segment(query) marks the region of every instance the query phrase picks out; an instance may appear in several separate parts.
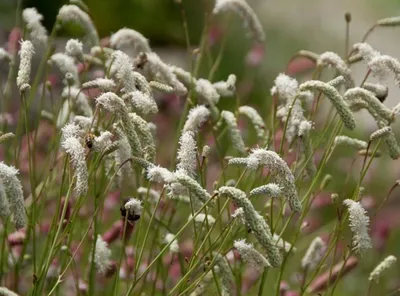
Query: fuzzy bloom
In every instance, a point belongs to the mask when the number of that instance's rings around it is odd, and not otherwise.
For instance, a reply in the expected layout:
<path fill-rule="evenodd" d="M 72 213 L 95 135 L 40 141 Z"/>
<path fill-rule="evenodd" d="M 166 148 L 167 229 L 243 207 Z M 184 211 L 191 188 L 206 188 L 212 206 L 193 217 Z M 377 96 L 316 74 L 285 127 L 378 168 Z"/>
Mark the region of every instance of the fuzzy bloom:
<path fill-rule="evenodd" d="M 322 258 L 324 254 L 326 247 L 325 243 L 324 242 L 320 237 L 316 237 L 311 243 L 304 256 L 301 261 L 301 265 L 303 269 L 311 270 L 316 268 L 315 267 L 318 265 Z"/>
<path fill-rule="evenodd" d="M 7 219 L 10 215 L 11 214 L 10 209 L 10 204 L 9 204 L 5 190 L 5 188 L 3 184 L 0 179 L 0 218 L 4 219 L 3 220 Z"/>
<path fill-rule="evenodd" d="M 147 177 L 150 181 L 158 183 L 172 183 L 176 181 L 175 175 L 167 169 L 159 166 L 154 166 L 150 168 L 149 168 L 147 173 Z"/>
<path fill-rule="evenodd" d="M 247 106 L 240 106 L 238 110 L 239 114 L 246 116 L 251 122 L 256 131 L 257 136 L 260 142 L 265 140 L 265 126 L 264 122 L 262 118 L 259 114 L 253 107 Z"/>
<path fill-rule="evenodd" d="M 114 125 L 114 132 L 116 135 L 118 139 L 117 141 L 118 145 L 118 149 L 116 153 L 114 154 L 115 164 L 118 168 L 121 164 L 125 163 L 117 173 L 118 178 L 121 180 L 121 178 L 126 178 L 126 179 L 130 177 L 132 173 L 132 166 L 130 162 L 126 163 L 126 162 L 132 155 L 132 150 L 127 137 L 123 131 L 118 126 Z"/>
<path fill-rule="evenodd" d="M 196 85 L 197 81 L 191 74 L 190 72 L 184 70 L 184 69 L 171 65 L 171 70 L 176 76 L 180 82 L 181 82 L 188 88 L 193 85 Z"/>
<path fill-rule="evenodd" d="M 140 33 L 134 30 L 126 28 L 122 28 L 110 37 L 110 43 L 111 47 L 122 50 L 125 49 L 132 48 L 136 54 L 140 52 L 151 52 L 148 40 Z"/>
<path fill-rule="evenodd" d="M 134 113 L 130 113 L 129 116 L 133 123 L 138 136 L 144 151 L 144 158 L 148 161 L 152 162 L 154 160 L 156 153 L 156 148 L 153 135 L 150 130 L 147 123 L 143 118 L 138 115 Z"/>
<path fill-rule="evenodd" d="M 169 85 L 174 88 L 175 93 L 178 95 L 186 95 L 187 91 L 186 87 L 178 80 L 176 76 L 173 72 L 170 66 L 164 63 L 156 53 L 150 52 L 152 53 L 146 53 L 147 58 L 147 62 L 144 66 L 144 71 L 146 74 L 145 76 L 151 80 L 158 81 L 163 83 Z"/>
<path fill-rule="evenodd" d="M 234 95 L 236 90 L 236 79 L 237 81 L 236 75 L 232 74 L 230 75 L 229 75 L 227 80 L 225 81 L 220 81 L 212 84 L 213 87 L 220 96 L 225 97 L 229 97 Z"/>
<path fill-rule="evenodd" d="M 0 48 L 0 61 L 5 60 L 9 62 L 11 62 L 13 59 L 12 55 L 5 50 L 4 48 Z"/>
<path fill-rule="evenodd" d="M 111 58 L 112 62 L 111 73 L 116 73 L 116 78 L 123 84 L 125 93 L 129 93 L 137 90 L 135 83 L 135 77 L 133 73 L 133 67 L 132 69 L 133 62 L 129 56 L 125 53 L 121 51 L 117 50 L 112 53 Z"/>
<path fill-rule="evenodd" d="M 122 99 L 115 94 L 111 92 L 106 92 L 108 93 L 104 93 L 98 97 L 96 99 L 97 104 L 100 105 L 109 111 L 121 117 L 122 123 L 124 128 L 125 134 L 131 147 L 133 153 L 135 153 L 135 156 L 142 157 L 143 153 L 142 147 L 133 123 L 128 113 L 128 109 Z"/>
<path fill-rule="evenodd" d="M 388 87 L 384 85 L 380 84 L 365 82 L 362 87 L 367 90 L 373 93 L 377 97 L 380 102 L 383 102 L 386 98 L 388 95 Z"/>
<path fill-rule="evenodd" d="M 130 214 L 135 215 L 140 215 L 142 211 L 143 206 L 142 205 L 142 201 L 139 200 L 135 198 L 131 198 L 125 203 L 124 207 Z"/>
<path fill-rule="evenodd" d="M 132 105 L 134 111 L 144 115 L 152 114 L 156 114 L 158 111 L 158 107 L 155 101 L 152 97 L 151 95 L 144 93 L 140 91 L 133 91 L 123 96 L 124 100 L 128 99 L 130 104 Z"/>
<path fill-rule="evenodd" d="M 102 152 L 112 144 L 111 137 L 112 139 L 113 135 L 111 132 L 107 131 L 102 131 L 101 133 L 100 131 L 100 136 L 96 136 L 94 139 L 93 144 L 93 148 L 95 151 Z"/>
<path fill-rule="evenodd" d="M 240 208 L 237 208 L 231 216 L 233 219 L 237 219 L 241 225 L 242 224 L 245 225 L 246 223 L 245 215 L 244 211 L 242 207 L 238 207 Z"/>
<path fill-rule="evenodd" d="M 86 117 L 91 117 L 93 116 L 93 112 L 92 108 L 89 103 L 89 101 L 86 95 L 78 88 L 74 86 L 70 87 L 66 87 L 63 89 L 62 96 L 66 101 L 71 102 L 72 102 L 73 106 L 72 107 L 75 114 L 82 115 Z"/>
<path fill-rule="evenodd" d="M 19 296 L 18 294 L 12 291 L 5 287 L 0 287 L 0 295 L 5 296 Z"/>
<path fill-rule="evenodd" d="M 345 199 L 342 203 L 348 207 L 349 215 L 350 227 L 352 231 L 353 235 L 353 247 L 356 252 L 360 253 L 367 249 L 372 248 L 372 245 L 370 237 L 368 233 L 369 229 L 369 218 L 366 213 L 366 212 L 360 203 L 349 199 Z"/>
<path fill-rule="evenodd" d="M 94 261 L 95 265 L 99 272 L 104 274 L 107 270 L 110 265 L 111 261 L 110 259 L 111 255 L 111 251 L 108 247 L 107 243 L 102 239 L 101 235 L 99 235 L 98 234 L 95 248 Z"/>
<path fill-rule="evenodd" d="M 26 217 L 24 204 L 24 200 L 21 181 L 17 178 L 18 170 L 11 166 L 8 166 L 2 162 L 0 162 L 0 179 L 4 187 L 4 190 L 7 197 L 8 202 L 12 216 L 12 221 L 16 228 L 18 230 L 26 226 Z"/>
<path fill-rule="evenodd" d="M 281 236 L 275 233 L 274 233 L 272 238 L 274 242 L 277 247 L 285 252 L 289 252 L 290 251 L 295 252 L 298 250 L 288 242 L 284 240 Z"/>
<path fill-rule="evenodd" d="M 378 124 L 381 128 L 373 133 L 370 137 L 370 140 L 377 139 L 375 138 L 380 138 L 384 139 L 388 148 L 390 157 L 393 159 L 397 159 L 400 155 L 400 148 L 398 144 L 392 129 L 391 127 L 382 125 L 383 124 Z"/>
<path fill-rule="evenodd" d="M 14 134 L 10 132 L 11 133 L 2 134 L 0 137 L 0 144 L 4 143 L 15 138 L 15 135 Z"/>
<path fill-rule="evenodd" d="M 346 79 L 342 76 L 341 75 L 329 81 L 328 84 L 329 84 L 337 89 L 340 89 L 338 88 L 346 83 Z"/>
<path fill-rule="evenodd" d="M 150 87 L 155 90 L 159 91 L 163 93 L 173 93 L 174 89 L 170 86 L 156 81 L 150 81 L 149 84 Z"/>
<path fill-rule="evenodd" d="M 44 47 L 47 44 L 48 36 L 46 28 L 41 24 L 42 19 L 43 21 L 43 16 L 35 9 L 37 8 L 25 8 L 22 13 L 22 17 L 26 26 L 26 27 L 29 31 L 29 36 L 31 40 L 35 45 L 36 46 L 40 45 Z"/>
<path fill-rule="evenodd" d="M 73 22 L 81 26 L 87 35 L 90 42 L 92 46 L 99 45 L 99 37 L 94 25 L 88 14 L 82 10 L 78 6 L 72 5 L 65 5 L 60 8 L 57 18 L 57 21 L 64 23 L 69 22 Z"/>
<path fill-rule="evenodd" d="M 326 52 L 322 54 L 321 54 L 318 59 L 317 61 L 317 65 L 321 67 L 331 66 L 335 68 L 339 73 L 339 74 L 343 76 L 347 82 L 348 87 L 354 87 L 354 82 L 351 76 L 351 71 L 344 60 L 339 56 L 335 53 L 331 52 Z"/>
<path fill-rule="evenodd" d="M 18 72 L 17 81 L 16 81 L 20 91 L 22 93 L 31 88 L 30 87 L 29 81 L 30 83 L 31 66 L 32 58 L 35 52 L 33 44 L 29 41 L 26 40 L 21 42 L 21 48 L 19 53 L 20 57 L 20 64 Z"/>
<path fill-rule="evenodd" d="M 368 145 L 368 143 L 364 141 L 354 138 L 349 137 L 347 136 L 341 135 L 335 137 L 334 144 L 332 148 L 333 149 L 338 146 L 341 145 L 343 145 L 349 147 L 353 147 L 360 150 L 361 149 L 366 149 Z"/>
<path fill-rule="evenodd" d="M 368 64 L 368 66 L 373 74 L 378 77 L 382 79 L 384 79 L 392 73 L 393 73 L 395 80 L 395 84 L 400 84 L 400 62 L 396 59 L 390 56 L 386 55 L 378 55 L 371 59 L 371 60 Z"/>
<path fill-rule="evenodd" d="M 139 187 L 137 190 L 138 196 L 142 199 L 144 199 L 148 197 L 151 201 L 157 201 L 160 197 L 160 192 L 159 192 L 155 190 L 150 188 L 149 191 L 147 188 L 143 187 Z"/>
<path fill-rule="evenodd" d="M 210 111 L 203 105 L 198 105 L 190 110 L 182 131 L 183 132 L 191 131 L 195 133 L 197 133 L 203 124 L 207 121 L 209 116 L 210 116 Z"/>
<path fill-rule="evenodd" d="M 76 183 L 76 191 L 78 196 L 86 195 L 88 188 L 88 174 L 86 162 L 85 157 L 85 149 L 77 138 L 73 137 L 68 137 L 62 142 L 62 146 L 66 152 L 70 155 L 73 165 L 75 169 Z"/>
<path fill-rule="evenodd" d="M 171 233 L 167 233 L 164 239 L 165 243 L 170 244 L 169 248 L 171 253 L 179 253 L 179 251 L 180 251 L 178 242 L 175 237 L 175 235 Z"/>
<path fill-rule="evenodd" d="M 331 102 L 336 109 L 342 121 L 346 128 L 350 129 L 354 129 L 356 125 L 355 121 L 354 116 L 349 107 L 344 100 L 337 90 L 332 86 L 327 83 L 320 81 L 314 80 L 310 80 L 300 85 L 299 90 L 302 91 L 318 91 L 323 93 Z"/>
<path fill-rule="evenodd" d="M 225 122 L 228 129 L 228 132 L 233 146 L 235 150 L 236 150 L 241 154 L 245 154 L 246 152 L 246 148 L 241 135 L 239 128 L 238 128 L 235 115 L 231 112 L 225 110 L 221 112 L 221 118 L 220 120 Z"/>
<path fill-rule="evenodd" d="M 187 131 L 189 132 L 184 132 L 180 138 L 179 142 L 180 146 L 177 155 L 178 162 L 177 167 L 178 170 L 182 170 L 186 172 L 189 176 L 193 177 L 197 173 L 195 173 L 197 165 L 197 159 L 196 154 L 197 150 L 196 143 L 193 132 Z"/>
<path fill-rule="evenodd" d="M 200 296 L 205 295 L 207 290 L 213 282 L 214 280 L 214 274 L 217 274 L 218 276 L 219 272 L 219 268 L 218 266 L 214 266 L 212 271 L 207 272 L 201 281 L 196 287 L 189 295 L 190 296 Z"/>
<path fill-rule="evenodd" d="M 210 104 L 214 105 L 218 103 L 220 98 L 220 96 L 213 86 L 210 81 L 202 78 L 198 79 L 195 86 L 195 90 L 201 101 L 205 104 Z"/>
<path fill-rule="evenodd" d="M 369 44 L 365 43 L 357 43 L 353 45 L 353 49 L 357 51 L 364 61 L 368 63 L 374 58 L 380 55 L 380 53 L 372 48 Z"/>
<path fill-rule="evenodd" d="M 233 277 L 227 258 L 218 253 L 214 252 L 213 253 L 214 258 L 215 256 L 216 264 L 219 268 L 219 276 L 221 283 L 221 295 L 224 296 L 232 296 L 233 294 L 233 281 L 234 283 Z"/>
<path fill-rule="evenodd" d="M 83 43 L 76 39 L 71 39 L 69 40 L 68 40 L 65 47 L 65 51 L 68 56 L 78 59 L 79 61 L 83 61 Z"/>
<path fill-rule="evenodd" d="M 74 62 L 74 59 L 67 55 L 62 53 L 57 53 L 53 55 L 52 55 L 50 59 L 51 62 L 57 66 L 57 67 L 64 76 L 68 73 L 72 74 L 73 84 L 77 86 L 79 86 L 79 77 L 77 68 Z"/>
<path fill-rule="evenodd" d="M 350 89 L 344 94 L 344 100 L 347 102 L 355 101 L 356 100 L 360 100 L 364 102 L 368 107 L 368 109 L 372 109 L 379 117 L 385 119 L 386 121 L 390 121 L 392 117 L 392 114 L 390 109 L 389 109 L 383 104 L 377 98 L 373 93 L 363 88 L 357 87 Z"/>
<path fill-rule="evenodd" d="M 292 211 L 299 212 L 301 211 L 301 204 L 299 200 L 295 184 L 295 179 L 287 164 L 276 152 L 259 148 L 252 150 L 251 154 L 246 158 L 234 158 L 229 160 L 229 164 L 233 164 L 246 165 L 249 170 L 257 170 L 260 166 L 264 166 L 269 169 L 271 173 L 276 175 L 276 180 L 277 184 L 281 187 L 282 193 L 286 198 Z"/>
<path fill-rule="evenodd" d="M 216 221 L 214 217 L 210 215 L 207 215 L 203 213 L 199 213 L 194 219 L 195 223 L 201 224 L 206 223 L 210 224 L 208 225 L 210 226 L 214 225 Z M 193 217 L 191 213 L 188 218 L 188 220 L 191 220 Z M 207 220 L 209 222 L 204 222 Z"/>
<path fill-rule="evenodd" d="M 260 186 L 251 190 L 249 194 L 249 197 L 259 195 L 266 195 L 269 197 L 274 198 L 278 198 L 281 194 L 281 187 L 278 185 L 274 183 L 270 183 L 270 184 Z"/>
<path fill-rule="evenodd" d="M 95 78 L 97 79 L 93 80 L 83 83 L 81 89 L 84 90 L 95 88 L 97 88 L 104 92 L 111 91 L 115 89 L 116 87 L 115 81 L 111 79 L 101 78 Z"/>
<path fill-rule="evenodd" d="M 79 137 L 79 135 L 81 131 L 80 126 L 74 123 L 67 123 L 62 129 L 63 140 L 71 137 Z"/>
<path fill-rule="evenodd" d="M 254 209 L 254 207 L 244 192 L 238 189 L 231 187 L 224 186 L 218 189 L 219 194 L 227 196 L 233 200 L 233 201 L 238 207 L 242 207 L 244 212 L 245 218 L 248 226 L 252 231 L 259 242 L 266 252 L 268 261 L 270 262 L 271 266 L 276 267 L 280 265 L 282 261 L 282 258 L 272 238 L 272 234 L 268 225 L 261 215 Z"/>
<path fill-rule="evenodd" d="M 195 197 L 203 203 L 207 202 L 211 197 L 209 193 L 196 181 L 187 175 L 187 173 L 183 171 L 177 171 L 175 174 L 176 181 L 187 188 Z"/>
<path fill-rule="evenodd" d="M 242 19 L 245 25 L 248 29 L 252 37 L 256 42 L 260 43 L 264 43 L 265 39 L 265 35 L 261 24 L 259 20 L 251 7 L 250 7 L 245 0 L 217 0 L 215 6 L 213 10 L 213 14 L 218 14 L 227 11 L 232 11 L 238 14 Z"/>
<path fill-rule="evenodd" d="M 277 77 L 274 82 L 274 86 L 271 90 L 271 94 L 273 95 L 277 95 L 286 101 L 287 100 L 296 96 L 298 89 L 298 84 L 297 80 L 290 77 L 285 74 L 281 73 Z"/>
<path fill-rule="evenodd" d="M 376 266 L 374 270 L 370 273 L 369 277 L 369 281 L 374 281 L 377 283 L 379 283 L 379 279 L 380 279 L 383 273 L 384 273 L 393 266 L 397 262 L 397 258 L 395 256 L 391 255 L 387 257 L 380 263 L 380 264 Z"/>
<path fill-rule="evenodd" d="M 267 259 L 260 253 L 254 248 L 253 244 L 248 244 L 245 239 L 241 239 L 243 240 L 236 240 L 234 243 L 234 247 L 239 253 L 242 259 L 247 263 L 251 265 L 257 269 L 257 270 L 262 271 L 265 267 L 269 267 L 271 266 Z"/>

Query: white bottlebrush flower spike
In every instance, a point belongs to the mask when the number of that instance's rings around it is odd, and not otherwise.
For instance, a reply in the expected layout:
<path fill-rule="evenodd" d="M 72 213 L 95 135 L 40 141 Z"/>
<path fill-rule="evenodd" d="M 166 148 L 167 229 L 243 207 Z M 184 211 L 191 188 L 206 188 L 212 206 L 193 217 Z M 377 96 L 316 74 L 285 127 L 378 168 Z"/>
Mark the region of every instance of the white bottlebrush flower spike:
<path fill-rule="evenodd" d="M 36 47 L 38 45 L 45 47 L 47 44 L 48 37 L 46 28 L 42 25 L 43 16 L 35 9 L 37 8 L 27 8 L 23 10 L 22 15 L 24 22 L 26 26 L 29 31 L 29 35 L 30 39 Z"/>
<path fill-rule="evenodd" d="M 12 221 L 16 228 L 18 230 L 26 226 L 26 217 L 23 192 L 21 183 L 17 176 L 18 170 L 11 166 L 8 166 L 2 162 L 0 162 L 0 179 L 4 187 L 5 192 L 12 216 Z"/>
<path fill-rule="evenodd" d="M 171 253 L 179 253 L 180 249 L 179 250 L 179 245 L 177 239 L 175 239 L 175 235 L 174 235 L 171 233 L 167 233 L 164 240 L 167 244 L 171 243 L 169 247 Z"/>
<path fill-rule="evenodd" d="M 239 153 L 244 154 L 245 154 L 246 150 L 246 148 L 242 138 L 241 133 L 237 125 L 236 117 L 235 116 L 232 112 L 225 110 L 221 112 L 221 120 L 224 121 L 227 127 L 230 138 L 231 141 L 233 146 Z"/>
<path fill-rule="evenodd" d="M 212 13 L 217 14 L 227 11 L 233 11 L 239 15 L 243 20 L 246 27 L 248 27 L 250 33 L 255 40 L 260 43 L 264 43 L 265 39 L 265 35 L 261 24 L 255 13 L 245 0 L 216 0 L 216 3 Z"/>
<path fill-rule="evenodd" d="M 59 11 L 57 18 L 58 21 L 62 23 L 67 22 L 73 22 L 81 26 L 87 35 L 90 42 L 92 46 L 99 45 L 99 37 L 95 27 L 93 23 L 88 14 L 75 5 L 63 5 Z"/>
<path fill-rule="evenodd" d="M 135 198 L 131 198 L 125 203 L 124 207 L 128 212 L 134 215 L 140 215 L 142 211 L 143 206 L 142 205 L 142 201 L 139 200 Z"/>
<path fill-rule="evenodd" d="M 208 223 L 209 226 L 212 226 L 216 221 L 214 217 L 210 215 L 205 215 L 207 214 L 199 213 L 194 219 L 195 222 L 201 224 L 205 223 L 204 224 Z M 191 213 L 188 218 L 188 220 L 191 220 L 193 217 Z M 207 223 L 206 221 L 207 219 Z"/>
<path fill-rule="evenodd" d="M 254 248 L 253 244 L 246 243 L 246 239 L 241 239 L 243 240 L 238 240 L 234 242 L 234 247 L 239 253 L 242 259 L 247 263 L 251 265 L 257 269 L 257 270 L 262 271 L 265 267 L 269 267 L 271 266 L 266 258 L 259 252 Z"/>
<path fill-rule="evenodd" d="M 97 88 L 104 92 L 111 91 L 115 89 L 116 87 L 115 81 L 111 79 L 101 78 L 95 78 L 97 79 L 93 80 L 83 83 L 81 88 L 84 90 L 86 89 Z"/>
<path fill-rule="evenodd" d="M 65 54 L 61 53 L 57 53 L 53 55 L 52 55 L 50 59 L 50 60 L 60 71 L 64 76 L 69 72 L 72 76 L 72 80 L 73 78 L 74 85 L 79 86 L 79 78 L 78 71 L 73 58 Z"/>
<path fill-rule="evenodd" d="M 17 86 L 18 86 L 21 93 L 23 93 L 28 90 L 30 89 L 30 79 L 32 58 L 35 52 L 33 44 L 29 41 L 26 40 L 21 42 L 21 48 L 19 53 L 20 57 L 20 64 L 18 72 L 17 81 Z"/>
<path fill-rule="evenodd" d="M 203 105 L 198 105 L 190 110 L 186 121 L 183 128 L 183 132 L 192 131 L 196 134 L 199 130 L 208 119 L 210 115 L 210 111 Z"/>
<path fill-rule="evenodd" d="M 68 40 L 65 48 L 66 54 L 71 57 L 78 59 L 79 61 L 83 61 L 83 43 L 76 39 L 71 39 L 69 40 Z"/>
<path fill-rule="evenodd" d="M 316 237 L 311 243 L 306 253 L 302 259 L 301 264 L 302 268 L 305 269 L 310 270 L 315 269 L 315 268 L 319 263 L 323 256 L 326 248 L 326 246 L 324 242 L 320 237 Z"/>
<path fill-rule="evenodd" d="M 107 244 L 100 235 L 98 235 L 96 243 L 96 245 L 94 257 L 94 262 L 96 266 L 96 267 L 100 273 L 105 273 L 110 265 L 111 261 L 110 260 L 111 254 L 111 250 L 109 249 Z"/>
<path fill-rule="evenodd" d="M 179 141 L 180 147 L 178 151 L 177 159 L 178 159 L 177 169 L 185 171 L 189 176 L 194 177 L 196 173 L 195 174 L 197 164 L 197 160 L 196 155 L 197 151 L 196 142 L 194 138 L 194 133 L 189 131 L 182 134 Z"/>
<path fill-rule="evenodd" d="M 365 210 L 360 203 L 349 199 L 343 201 L 344 205 L 348 207 L 349 215 L 350 227 L 352 231 L 353 235 L 353 248 L 356 252 L 361 253 L 366 250 L 372 248 L 371 240 L 369 234 L 369 218 Z"/>
<path fill-rule="evenodd" d="M 379 279 L 381 278 L 383 273 L 384 273 L 394 265 L 396 264 L 397 260 L 397 259 L 395 256 L 391 255 L 387 257 L 380 263 L 380 264 L 376 266 L 374 270 L 370 273 L 369 277 L 369 281 L 374 281 L 377 283 L 379 283 Z"/>
<path fill-rule="evenodd" d="M 127 49 L 132 48 L 136 54 L 140 52 L 150 52 L 151 50 L 149 46 L 148 40 L 140 33 L 134 30 L 126 28 L 122 28 L 110 37 L 110 43 L 111 47 L 118 49 Z"/>

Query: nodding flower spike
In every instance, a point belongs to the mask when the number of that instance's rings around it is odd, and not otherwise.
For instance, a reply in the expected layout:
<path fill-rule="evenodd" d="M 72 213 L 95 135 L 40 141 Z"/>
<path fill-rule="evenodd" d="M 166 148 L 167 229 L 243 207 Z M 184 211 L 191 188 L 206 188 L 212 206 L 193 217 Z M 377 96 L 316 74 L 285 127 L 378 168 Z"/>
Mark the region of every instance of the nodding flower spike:
<path fill-rule="evenodd" d="M 196 134 L 202 126 L 208 119 L 210 115 L 210 111 L 203 105 L 198 105 L 190 110 L 187 118 L 183 128 L 183 132 L 191 131 L 195 133 Z"/>
<path fill-rule="evenodd" d="M 99 45 L 99 37 L 93 23 L 88 14 L 75 5 L 65 5 L 60 8 L 57 18 L 57 21 L 62 23 L 67 22 L 72 22 L 76 23 L 81 26 L 87 35 L 90 41 L 92 46 Z"/>
<path fill-rule="evenodd" d="M 318 59 L 317 61 L 317 65 L 321 67 L 322 66 L 331 66 L 335 68 L 339 73 L 341 75 L 344 77 L 349 87 L 354 87 L 354 82 L 351 76 L 351 71 L 344 60 L 339 56 L 335 53 L 331 52 L 326 52 L 322 54 L 321 54 Z"/>
<path fill-rule="evenodd" d="M 261 24 L 259 20 L 251 7 L 247 3 L 245 0 L 217 0 L 213 10 L 213 14 L 218 14 L 227 11 L 232 11 L 238 14 L 243 20 L 246 26 L 249 29 L 250 33 L 257 43 L 264 43 L 265 39 L 265 35 Z"/>
<path fill-rule="evenodd" d="M 320 81 L 314 80 L 310 80 L 300 85 L 299 90 L 302 91 L 319 91 L 323 93 L 331 102 L 336 109 L 342 121 L 346 128 L 353 130 L 356 126 L 354 116 L 349 107 L 344 100 L 337 90 L 331 85 L 327 83 Z"/>
<path fill-rule="evenodd" d="M 232 199 L 235 204 L 239 207 L 243 208 L 245 218 L 248 226 L 252 231 L 259 242 L 267 254 L 267 258 L 271 265 L 271 266 L 276 267 L 280 265 L 282 261 L 282 258 L 277 247 L 274 242 L 272 236 L 269 226 L 260 214 L 258 214 L 254 207 L 244 192 L 240 190 L 233 187 L 223 186 L 218 189 L 218 194 L 226 196 Z"/>
<path fill-rule="evenodd" d="M 239 253 L 242 259 L 242 260 L 256 268 L 256 269 L 260 271 L 264 270 L 265 267 L 269 267 L 271 266 L 267 259 L 259 252 L 254 248 L 253 244 L 246 243 L 246 239 L 241 239 L 243 240 L 238 240 L 234 241 L 234 247 Z"/>
<path fill-rule="evenodd" d="M 110 43 L 111 47 L 118 49 L 123 49 L 127 47 L 132 47 L 135 53 L 146 52 L 151 52 L 151 50 L 147 39 L 140 33 L 134 30 L 128 28 L 124 28 L 119 30 L 115 33 L 111 35 L 110 39 Z"/>
<path fill-rule="evenodd" d="M 395 256 L 391 255 L 387 257 L 380 263 L 380 264 L 376 266 L 374 270 L 370 273 L 369 277 L 369 281 L 374 281 L 377 283 L 379 283 L 380 277 L 381 279 L 383 273 L 384 273 L 389 269 L 397 262 L 397 258 Z"/>
<path fill-rule="evenodd" d="M 230 136 L 231 141 L 233 146 L 239 153 L 244 154 L 246 153 L 246 148 L 241 135 L 239 128 L 238 128 L 235 115 L 231 112 L 225 110 L 221 112 L 221 120 L 225 122 Z"/>
<path fill-rule="evenodd" d="M 22 17 L 26 26 L 26 27 L 29 31 L 29 36 L 31 40 L 35 45 L 36 46 L 40 45 L 44 48 L 47 44 L 48 36 L 46 28 L 42 25 L 41 21 L 43 20 L 43 16 L 35 9 L 37 8 L 25 8 L 22 13 Z"/>

